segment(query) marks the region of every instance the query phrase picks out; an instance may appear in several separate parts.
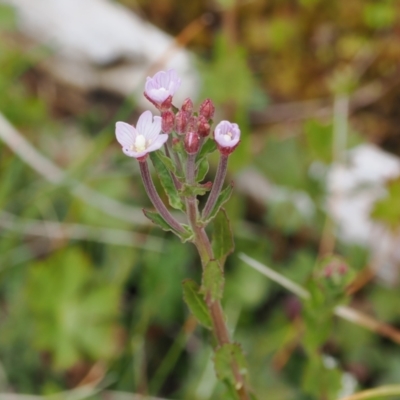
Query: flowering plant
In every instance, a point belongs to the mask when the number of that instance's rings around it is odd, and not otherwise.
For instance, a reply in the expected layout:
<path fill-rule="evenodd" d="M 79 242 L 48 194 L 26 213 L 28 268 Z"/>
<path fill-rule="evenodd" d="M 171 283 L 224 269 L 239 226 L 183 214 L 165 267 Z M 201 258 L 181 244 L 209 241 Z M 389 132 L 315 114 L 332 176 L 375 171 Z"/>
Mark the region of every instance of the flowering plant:
<path fill-rule="evenodd" d="M 157 72 L 153 78 L 147 78 L 144 95 L 161 113 L 161 117 L 152 115 L 151 111 L 145 111 L 139 118 L 136 127 L 123 122 L 116 122 L 116 136 L 125 155 L 138 159 L 144 187 L 157 212 L 145 210 L 145 215 L 153 222 L 163 229 L 174 233 L 184 242 L 188 241 L 194 243 L 200 255 L 203 272 L 201 286 L 192 280 L 183 281 L 184 300 L 199 323 L 212 331 L 216 339 L 214 363 L 217 377 L 225 382 L 233 399 L 250 400 L 251 396 L 246 379 L 247 370 L 244 356 L 240 345 L 231 340 L 221 305 L 224 285 L 224 265 L 226 257 L 233 251 L 233 240 L 229 222 L 223 206 L 230 197 L 232 190 L 232 184 L 223 189 L 229 156 L 240 143 L 240 130 L 237 124 L 226 121 L 221 121 L 210 136 L 215 109 L 212 101 L 208 98 L 201 104 L 198 113 L 194 112 L 192 99 L 186 99 L 179 109 L 172 102 L 175 91 L 179 88 L 181 81 L 174 70 Z M 186 216 L 185 224 L 175 217 L 161 199 L 155 187 L 148 166 L 148 157 L 153 164 L 168 198 L 170 207 L 180 210 Z M 203 182 L 208 170 L 207 156 L 218 148 L 220 159 L 214 182 Z M 198 197 L 209 193 L 204 208 L 199 210 Z M 213 239 L 211 242 L 204 228 L 213 223 Z"/>

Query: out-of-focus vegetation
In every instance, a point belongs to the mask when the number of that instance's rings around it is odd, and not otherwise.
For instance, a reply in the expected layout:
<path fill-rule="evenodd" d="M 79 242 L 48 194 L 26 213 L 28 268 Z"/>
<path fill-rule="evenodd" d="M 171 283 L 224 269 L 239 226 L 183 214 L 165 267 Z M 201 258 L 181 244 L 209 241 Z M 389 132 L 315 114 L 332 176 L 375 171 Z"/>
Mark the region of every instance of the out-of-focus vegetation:
<path fill-rule="evenodd" d="M 265 204 L 237 191 L 226 208 L 235 233 L 236 251 L 227 261 L 225 303 L 231 328 L 247 354 L 251 384 L 260 399 L 335 400 L 349 391 L 389 384 L 400 384 L 400 344 L 364 328 L 332 316 L 332 309 L 339 304 L 349 304 L 396 328 L 400 324 L 398 282 L 389 287 L 372 278 L 354 292 L 347 289 L 367 275 L 369 249 L 336 240 L 332 250 L 337 256 L 325 258 L 323 241 L 335 234 L 325 209 L 327 167 L 335 160 L 333 101 L 341 96 L 351 99 L 347 147 L 371 141 L 400 156 L 398 125 L 400 4 L 393 0 L 371 1 L 360 0 L 342 1 L 303 0 L 186 2 L 181 0 L 122 1 L 127 6 L 176 37 L 189 23 L 206 12 L 213 14 L 212 24 L 205 27 L 187 46 L 196 54 L 204 85 L 199 98 L 213 98 L 222 117 L 240 123 L 243 141 L 229 162 L 233 177 L 250 166 L 289 194 Z M 182 300 L 182 279 L 200 277 L 199 262 L 193 247 L 141 222 L 141 209 L 149 204 L 142 187 L 136 163 L 122 155 L 114 139 L 114 122 L 137 112 L 133 103 L 102 93 L 76 96 L 82 107 L 73 107 L 63 98 L 64 90 L 42 72 L 39 61 L 47 56 L 47 49 L 30 46 L 28 52 L 16 30 L 13 12 L 2 6 L 0 10 L 0 112 L 43 154 L 66 172 L 66 179 L 58 184 L 50 183 L 0 141 L 0 363 L 0 392 L 51 394 L 91 384 L 114 391 L 123 391 L 190 400 L 224 399 L 225 388 L 214 380 L 208 334 L 196 326 Z M 236 256 L 242 251 L 310 290 L 311 298 L 304 302 L 253 270 Z M 376 203 L 371 215 L 395 232 L 399 227 L 399 180 L 388 183 L 388 195 Z M 96 191 L 92 199 L 104 195 L 130 205 L 127 218 L 111 216 L 76 194 L 78 182 Z M 314 211 L 302 213 L 290 194 L 302 192 Z M 57 236 L 49 222 L 60 222 Z M 101 392 L 90 398 L 105 398 Z"/>

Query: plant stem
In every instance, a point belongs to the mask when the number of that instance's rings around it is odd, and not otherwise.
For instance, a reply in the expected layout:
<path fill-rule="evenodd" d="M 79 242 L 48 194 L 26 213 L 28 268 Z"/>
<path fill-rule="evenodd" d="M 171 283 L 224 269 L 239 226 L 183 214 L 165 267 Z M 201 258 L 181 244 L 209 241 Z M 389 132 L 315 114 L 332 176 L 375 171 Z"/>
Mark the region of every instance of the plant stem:
<path fill-rule="evenodd" d="M 213 209 L 220 193 L 226 176 L 228 160 L 228 156 L 221 154 L 221 155 L 216 175 L 213 185 L 205 206 L 203 210 L 202 215 L 203 219 L 207 218 Z"/>
<path fill-rule="evenodd" d="M 157 192 L 152 179 L 146 160 L 142 160 L 144 161 L 139 161 L 140 170 L 144 186 L 149 197 L 152 203 L 156 209 L 159 213 L 170 226 L 178 232 L 185 233 L 184 228 L 180 224 L 170 213 L 162 201 Z"/>
<path fill-rule="evenodd" d="M 199 253 L 201 260 L 203 271 L 209 262 L 214 259 L 214 255 L 210 241 L 203 227 L 198 225 L 198 209 L 196 196 L 193 195 L 186 198 L 186 206 L 189 223 L 194 233 L 194 243 Z M 219 346 L 231 343 L 231 342 L 222 307 L 219 300 L 213 301 L 209 293 L 206 293 L 205 300 L 210 313 L 213 327 L 213 331 Z M 233 363 L 231 367 L 236 380 L 235 388 L 239 396 L 240 400 L 250 400 L 244 381 L 237 364 Z M 215 199 L 211 205 L 210 212 L 215 202 L 224 181 L 227 165 L 227 156 L 221 156 L 221 160 L 219 166 L 215 183 L 216 189 L 213 187 Z M 186 180 L 189 185 L 194 185 L 195 181 L 195 164 L 196 154 L 188 154 L 186 169 Z"/>
<path fill-rule="evenodd" d="M 211 244 L 207 235 L 203 227 L 198 226 L 197 221 L 197 217 L 198 211 L 195 196 L 190 196 L 187 200 L 187 210 L 189 222 L 194 233 L 194 243 L 199 253 L 201 259 L 203 270 L 204 270 L 209 262 L 214 259 L 214 256 Z M 226 324 L 224 315 L 221 304 L 219 300 L 212 301 L 210 294 L 206 294 L 205 297 L 206 303 L 209 310 L 212 321 L 213 331 L 219 346 L 231 343 L 229 332 Z M 232 370 L 236 380 L 235 388 L 239 396 L 240 400 L 250 400 L 244 380 L 236 363 L 232 363 Z"/>
<path fill-rule="evenodd" d="M 170 140 L 170 137 L 166 143 L 165 152 L 166 150 L 166 155 L 171 158 L 171 153 L 176 165 L 180 171 L 181 173 L 182 171 L 182 165 L 179 157 L 177 153 L 173 151 Z M 175 186 L 178 191 L 181 189 L 182 185 L 175 175 L 171 171 L 171 175 Z"/>

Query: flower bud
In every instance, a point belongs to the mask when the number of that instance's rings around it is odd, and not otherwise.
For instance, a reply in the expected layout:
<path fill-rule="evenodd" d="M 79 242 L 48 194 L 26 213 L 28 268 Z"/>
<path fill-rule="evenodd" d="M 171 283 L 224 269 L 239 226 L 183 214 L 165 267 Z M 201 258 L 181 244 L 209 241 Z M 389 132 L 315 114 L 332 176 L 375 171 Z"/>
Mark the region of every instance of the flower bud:
<path fill-rule="evenodd" d="M 195 132 L 193 131 L 189 131 L 186 135 L 184 140 L 184 144 L 186 152 L 189 154 L 196 154 L 199 149 L 200 145 L 200 139 L 199 135 Z"/>
<path fill-rule="evenodd" d="M 198 119 L 198 133 L 201 137 L 205 137 L 209 135 L 210 131 L 210 125 L 205 117 L 201 115 Z"/>
<path fill-rule="evenodd" d="M 190 117 L 193 111 L 193 103 L 191 99 L 190 98 L 186 98 L 183 103 L 181 109 L 183 111 Z"/>
<path fill-rule="evenodd" d="M 186 128 L 188 132 L 191 131 L 197 131 L 197 118 L 193 116 L 188 119 L 188 121 L 187 128 Z"/>
<path fill-rule="evenodd" d="M 188 121 L 188 118 L 185 112 L 181 110 L 179 111 L 178 111 L 175 118 L 176 132 L 179 134 L 183 134 L 185 133 Z"/>
<path fill-rule="evenodd" d="M 215 109 L 215 107 L 213 103 L 210 99 L 205 99 L 201 105 L 200 104 L 199 114 L 203 116 L 208 120 L 212 119 L 214 115 Z"/>
<path fill-rule="evenodd" d="M 161 115 L 161 128 L 163 132 L 168 134 L 171 133 L 174 127 L 175 119 L 173 112 L 169 111 L 164 111 Z"/>
<path fill-rule="evenodd" d="M 172 105 L 172 96 L 168 96 L 161 104 L 159 107 L 156 107 L 161 111 L 165 111 L 170 109 Z"/>

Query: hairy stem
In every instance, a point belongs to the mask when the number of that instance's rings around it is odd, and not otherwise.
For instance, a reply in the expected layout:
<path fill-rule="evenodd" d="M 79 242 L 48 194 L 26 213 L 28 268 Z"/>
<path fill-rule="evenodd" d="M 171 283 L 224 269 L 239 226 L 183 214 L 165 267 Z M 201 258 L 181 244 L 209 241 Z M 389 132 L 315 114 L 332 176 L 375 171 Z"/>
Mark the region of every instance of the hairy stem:
<path fill-rule="evenodd" d="M 176 165 L 178 165 L 179 168 L 178 159 L 180 163 L 180 160 L 177 154 L 172 150 L 171 145 L 169 139 L 166 144 L 165 149 L 166 154 L 170 159 L 171 157 L 171 153 L 173 157 Z M 181 183 L 173 172 L 171 170 L 171 174 L 174 184 L 175 188 L 179 191 L 182 187 L 182 185 Z"/>
<path fill-rule="evenodd" d="M 187 200 L 187 210 L 189 222 L 194 233 L 194 243 L 199 253 L 201 259 L 203 270 L 210 261 L 214 259 L 214 255 L 210 241 L 203 227 L 199 226 L 197 222 L 198 211 L 197 208 L 197 201 L 195 196 L 190 196 Z M 223 346 L 225 344 L 231 343 L 229 332 L 226 324 L 222 307 L 219 300 L 213 301 L 210 295 L 206 294 L 205 298 L 207 306 L 209 310 L 212 321 L 213 331 L 219 346 Z M 232 363 L 232 371 L 236 380 L 235 388 L 238 394 L 240 400 L 250 400 L 250 398 L 243 378 L 236 363 Z"/>
<path fill-rule="evenodd" d="M 226 176 L 228 160 L 228 156 L 221 154 L 221 155 L 216 175 L 213 185 L 205 206 L 203 210 L 202 215 L 203 219 L 207 218 L 213 209 L 220 193 Z"/>
<path fill-rule="evenodd" d="M 159 213 L 170 226 L 178 232 L 185 233 L 184 228 L 180 224 L 170 213 L 162 201 L 157 192 L 152 179 L 146 160 L 144 160 L 139 162 L 140 169 L 143 182 L 144 186 L 149 197 L 152 203 L 156 209 Z"/>

